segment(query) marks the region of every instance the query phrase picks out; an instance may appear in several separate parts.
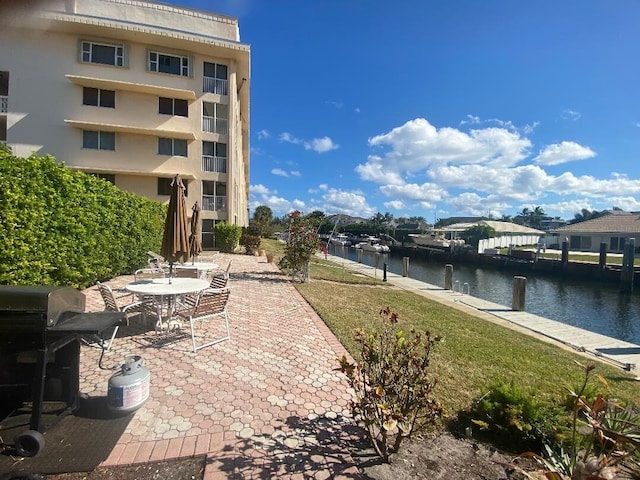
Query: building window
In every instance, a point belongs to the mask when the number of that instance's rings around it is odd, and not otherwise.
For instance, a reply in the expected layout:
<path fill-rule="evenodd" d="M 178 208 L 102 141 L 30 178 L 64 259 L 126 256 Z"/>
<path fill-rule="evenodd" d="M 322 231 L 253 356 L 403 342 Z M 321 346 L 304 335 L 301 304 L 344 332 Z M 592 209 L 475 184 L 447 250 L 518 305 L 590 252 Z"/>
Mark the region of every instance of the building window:
<path fill-rule="evenodd" d="M 187 141 L 183 139 L 163 138 L 158 138 L 158 154 L 161 155 L 180 156 L 187 157 Z"/>
<path fill-rule="evenodd" d="M 83 148 L 87 149 L 106 150 L 115 151 L 115 132 L 83 130 Z"/>
<path fill-rule="evenodd" d="M 228 95 L 228 66 L 209 62 L 204 62 L 203 69 L 203 92 L 208 93 L 213 93 L 221 95 Z"/>
<path fill-rule="evenodd" d="M 175 178 L 157 178 L 157 194 L 159 195 L 166 196 L 171 195 L 171 184 Z M 188 197 L 188 182 L 182 178 L 181 181 L 185 188 L 185 196 Z"/>
<path fill-rule="evenodd" d="M 148 51 L 148 71 L 184 76 L 191 76 L 190 65 L 190 58 L 187 56 L 174 55 L 162 53 L 154 51 Z"/>
<path fill-rule="evenodd" d="M 611 237 L 610 239 L 610 243 L 609 250 L 612 251 L 622 251 L 624 250 L 625 242 L 625 237 Z"/>
<path fill-rule="evenodd" d="M 228 105 L 219 103 L 215 103 L 203 102 L 203 113 L 202 130 L 205 132 L 215 133 L 224 135 L 228 135 Z"/>
<path fill-rule="evenodd" d="M 102 179 L 114 185 L 115 185 L 115 174 L 95 173 L 89 173 L 94 177 Z"/>
<path fill-rule="evenodd" d="M 573 234 L 570 238 L 569 247 L 574 250 L 590 250 L 592 242 L 591 243 L 592 237 L 588 236 L 573 236 Z"/>
<path fill-rule="evenodd" d="M 227 211 L 227 190 L 226 183 L 222 182 L 208 181 L 202 181 L 202 200 L 201 204 L 202 210 L 209 211 Z"/>
<path fill-rule="evenodd" d="M 211 219 L 203 219 L 201 231 L 202 231 L 202 245 L 203 249 L 211 249 L 215 248 L 215 226 L 218 221 Z"/>
<path fill-rule="evenodd" d="M 202 170 L 206 172 L 227 173 L 227 144 L 218 142 L 204 141 L 202 143 Z"/>
<path fill-rule="evenodd" d="M 115 108 L 115 91 L 111 90 L 98 89 L 98 88 L 83 87 L 83 105 L 100 106 L 100 107 Z"/>
<path fill-rule="evenodd" d="M 99 43 L 88 41 L 81 41 L 81 62 L 98 64 L 111 65 L 121 67 L 125 66 L 125 47 L 121 44 L 113 44 Z"/>
<path fill-rule="evenodd" d="M 188 104 L 187 100 L 170 98 L 164 97 L 159 97 L 159 113 L 162 114 L 179 116 L 188 117 Z"/>

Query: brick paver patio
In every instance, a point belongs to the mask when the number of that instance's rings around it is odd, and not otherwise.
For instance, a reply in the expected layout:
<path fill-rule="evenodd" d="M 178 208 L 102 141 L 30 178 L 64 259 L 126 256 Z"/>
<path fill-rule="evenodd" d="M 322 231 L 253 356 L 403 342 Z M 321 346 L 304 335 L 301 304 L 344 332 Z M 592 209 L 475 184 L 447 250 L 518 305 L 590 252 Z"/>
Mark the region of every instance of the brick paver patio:
<path fill-rule="evenodd" d="M 343 375 L 335 371 L 338 358 L 346 351 L 317 315 L 275 265 L 267 263 L 265 257 L 218 254 L 214 259 L 224 269 L 231 260 L 230 283 L 232 293 L 229 303 L 231 340 L 192 353 L 188 326 L 176 336 L 156 335 L 152 327 L 146 327 L 135 317 L 129 327 L 121 327 L 111 350 L 104 354 L 103 367 L 118 367 L 128 355 L 139 355 L 151 374 L 150 399 L 139 408 L 104 465 L 119 465 L 207 454 L 205 479 L 234 478 L 359 478 L 358 470 L 349 452 L 359 441 L 358 430 L 351 425 L 348 405 L 351 395 Z M 97 369 L 100 349 L 82 346 L 80 391 L 91 396 L 105 396 L 112 370 Z M 88 311 L 102 311 L 105 306 L 95 286 L 85 290 Z M 125 276 L 106 282 L 114 288 L 121 288 L 134 277 Z M 209 331 L 215 330 L 220 322 L 213 320 L 203 326 Z M 206 253 L 198 260 L 207 261 L 214 258 Z"/>

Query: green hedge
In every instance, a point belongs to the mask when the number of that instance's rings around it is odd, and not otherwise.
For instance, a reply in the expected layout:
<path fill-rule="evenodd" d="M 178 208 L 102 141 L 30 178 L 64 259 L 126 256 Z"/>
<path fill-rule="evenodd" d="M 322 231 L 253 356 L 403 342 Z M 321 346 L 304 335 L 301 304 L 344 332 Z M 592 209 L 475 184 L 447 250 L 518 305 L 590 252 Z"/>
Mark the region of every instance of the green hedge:
<path fill-rule="evenodd" d="M 83 288 L 124 273 L 130 273 L 146 263 L 146 251 L 159 251 L 167 206 L 119 189 L 106 181 L 81 172 L 72 170 L 57 162 L 54 157 L 33 155 L 28 158 L 15 157 L 7 150 L 0 149 L 0 284 L 25 285 L 61 285 Z"/>

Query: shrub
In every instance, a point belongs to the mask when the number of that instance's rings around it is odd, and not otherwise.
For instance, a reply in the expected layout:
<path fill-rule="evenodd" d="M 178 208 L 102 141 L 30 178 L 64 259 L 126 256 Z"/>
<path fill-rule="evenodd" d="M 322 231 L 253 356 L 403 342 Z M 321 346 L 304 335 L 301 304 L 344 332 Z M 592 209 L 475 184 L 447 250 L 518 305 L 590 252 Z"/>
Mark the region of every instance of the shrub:
<path fill-rule="evenodd" d="M 260 247 L 261 242 L 261 238 L 258 231 L 255 227 L 250 226 L 242 229 L 242 234 L 239 240 L 239 244 L 245 248 L 245 253 L 249 255 L 254 255 Z"/>
<path fill-rule="evenodd" d="M 431 379 L 429 369 L 431 348 L 440 338 L 431 336 L 429 332 L 419 333 L 412 329 L 407 337 L 397 324 L 397 314 L 386 308 L 380 311 L 381 329 L 367 334 L 361 329 L 357 330 L 355 340 L 358 345 L 361 358 L 360 362 L 350 363 L 344 355 L 340 360 L 340 370 L 346 375 L 349 385 L 355 390 L 355 399 L 351 403 L 351 409 L 355 419 L 365 425 L 367 433 L 373 447 L 383 460 L 388 461 L 390 454 L 397 452 L 403 439 L 425 430 L 441 413 L 441 406 L 430 398 L 433 389 L 437 383 L 437 379 Z"/>
<path fill-rule="evenodd" d="M 0 153 L 0 266 L 0 284 L 45 285 L 63 285 L 82 288 L 124 273 L 129 273 L 147 262 L 147 250 L 158 250 L 161 243 L 166 207 L 157 202 L 124 191 L 106 181 L 66 167 L 51 156 L 32 155 L 28 158 L 14 157 L 8 148 L 1 148 Z"/>
<path fill-rule="evenodd" d="M 526 390 L 512 382 L 507 383 L 498 382 L 491 386 L 488 391 L 475 402 L 471 412 L 472 422 L 480 428 L 479 436 L 487 438 L 496 444 L 513 451 L 520 452 L 526 450 L 541 452 L 544 444 L 555 443 L 558 438 L 558 426 L 562 424 L 562 412 L 549 403 L 538 399 L 533 393 Z"/>
<path fill-rule="evenodd" d="M 289 214 L 290 222 L 289 233 L 286 245 L 284 249 L 284 256 L 279 260 L 278 265 L 281 269 L 292 276 L 292 278 L 298 278 L 303 281 L 308 280 L 308 271 L 310 259 L 318 249 L 318 245 L 319 237 L 309 219 L 301 216 L 300 212 L 296 211 Z"/>
<path fill-rule="evenodd" d="M 223 221 L 217 223 L 215 226 L 214 231 L 216 247 L 220 249 L 222 252 L 229 253 L 233 253 L 239 244 L 239 240 L 242 234 L 242 228 L 237 225 L 233 225 Z"/>

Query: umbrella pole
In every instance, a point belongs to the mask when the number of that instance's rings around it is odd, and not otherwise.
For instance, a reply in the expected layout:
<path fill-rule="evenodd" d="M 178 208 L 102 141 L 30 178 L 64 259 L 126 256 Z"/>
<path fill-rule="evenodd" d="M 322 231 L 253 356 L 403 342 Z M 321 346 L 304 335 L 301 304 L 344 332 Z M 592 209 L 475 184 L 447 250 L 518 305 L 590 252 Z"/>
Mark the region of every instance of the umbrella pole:
<path fill-rule="evenodd" d="M 173 272 L 173 262 L 170 262 L 169 264 L 170 268 L 169 273 L 169 284 L 173 283 L 172 282 Z"/>

